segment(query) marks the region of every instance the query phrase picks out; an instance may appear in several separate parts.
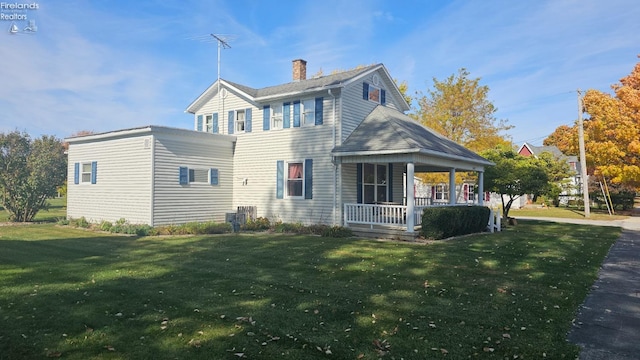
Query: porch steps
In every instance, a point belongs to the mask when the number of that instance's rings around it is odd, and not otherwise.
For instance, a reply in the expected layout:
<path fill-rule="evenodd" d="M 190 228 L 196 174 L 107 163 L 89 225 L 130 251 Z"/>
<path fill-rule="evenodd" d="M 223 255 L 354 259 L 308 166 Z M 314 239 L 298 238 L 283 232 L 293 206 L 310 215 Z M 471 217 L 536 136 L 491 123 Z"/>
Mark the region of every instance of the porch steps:
<path fill-rule="evenodd" d="M 350 224 L 349 227 L 357 237 L 380 239 L 387 239 L 414 242 L 419 236 L 419 229 L 416 229 L 414 233 L 407 233 L 405 227 L 386 227 L 365 225 L 355 224 Z"/>

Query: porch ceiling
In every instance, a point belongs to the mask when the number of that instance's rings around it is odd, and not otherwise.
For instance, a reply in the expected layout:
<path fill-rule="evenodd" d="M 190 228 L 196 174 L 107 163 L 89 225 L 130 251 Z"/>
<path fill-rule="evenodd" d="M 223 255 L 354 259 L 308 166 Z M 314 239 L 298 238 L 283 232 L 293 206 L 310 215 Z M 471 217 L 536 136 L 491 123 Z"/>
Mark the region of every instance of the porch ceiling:
<path fill-rule="evenodd" d="M 377 106 L 341 145 L 335 147 L 332 152 L 337 161 L 344 163 L 371 162 L 413 162 L 416 166 L 416 172 L 448 171 L 452 168 L 473 171 L 483 171 L 485 166 L 495 165 L 486 159 L 458 144 L 438 134 L 398 111 L 384 106 Z"/>

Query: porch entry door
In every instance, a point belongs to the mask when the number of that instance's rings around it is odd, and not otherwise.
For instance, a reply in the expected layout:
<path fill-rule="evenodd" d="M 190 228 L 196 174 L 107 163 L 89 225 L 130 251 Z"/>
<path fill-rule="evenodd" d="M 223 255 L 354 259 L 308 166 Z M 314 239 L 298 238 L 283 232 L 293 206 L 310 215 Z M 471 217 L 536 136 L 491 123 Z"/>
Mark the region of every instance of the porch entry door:
<path fill-rule="evenodd" d="M 390 201 L 389 192 L 389 167 L 385 164 L 375 164 L 363 163 L 358 165 L 362 181 L 357 185 L 362 188 L 358 191 L 362 196 L 358 202 L 362 203 L 371 204 Z"/>

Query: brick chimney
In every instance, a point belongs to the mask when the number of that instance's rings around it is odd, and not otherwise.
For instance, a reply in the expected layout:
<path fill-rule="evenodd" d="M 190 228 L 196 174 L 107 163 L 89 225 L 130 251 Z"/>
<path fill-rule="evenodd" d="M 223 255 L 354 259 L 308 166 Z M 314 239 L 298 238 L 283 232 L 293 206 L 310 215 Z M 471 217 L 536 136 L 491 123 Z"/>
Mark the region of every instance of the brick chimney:
<path fill-rule="evenodd" d="M 297 59 L 292 61 L 293 63 L 293 81 L 297 81 L 306 80 L 306 67 L 307 61 L 306 61 L 302 59 Z"/>

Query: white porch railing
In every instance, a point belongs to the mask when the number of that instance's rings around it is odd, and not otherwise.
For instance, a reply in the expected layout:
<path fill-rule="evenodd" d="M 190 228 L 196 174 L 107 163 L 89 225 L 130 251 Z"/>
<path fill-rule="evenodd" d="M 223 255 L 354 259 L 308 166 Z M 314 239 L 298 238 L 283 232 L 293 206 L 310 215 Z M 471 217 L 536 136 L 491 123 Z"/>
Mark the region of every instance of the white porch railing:
<path fill-rule="evenodd" d="M 403 205 L 391 204 L 344 204 L 344 224 L 351 224 L 380 225 L 407 226 L 406 217 L 407 207 Z M 423 209 L 427 206 L 414 206 L 414 224 L 418 227 L 421 223 Z"/>
<path fill-rule="evenodd" d="M 407 207 L 403 205 L 393 204 L 344 204 L 344 223 L 347 227 L 350 224 L 359 224 L 372 226 L 376 225 L 407 227 L 406 217 Z M 489 221 L 488 228 L 491 232 L 500 231 L 501 227 L 500 220 L 500 212 L 492 210 Z M 416 205 L 414 208 L 414 226 L 421 226 L 423 210 L 428 206 L 420 206 Z M 430 206 L 468 206 L 468 204 L 438 204 Z"/>

